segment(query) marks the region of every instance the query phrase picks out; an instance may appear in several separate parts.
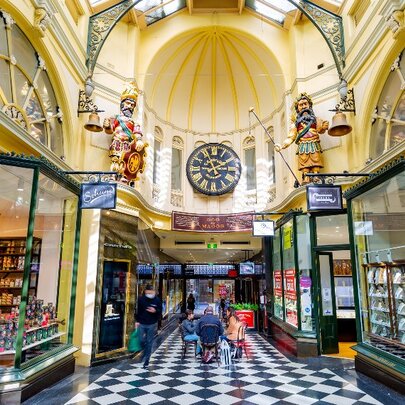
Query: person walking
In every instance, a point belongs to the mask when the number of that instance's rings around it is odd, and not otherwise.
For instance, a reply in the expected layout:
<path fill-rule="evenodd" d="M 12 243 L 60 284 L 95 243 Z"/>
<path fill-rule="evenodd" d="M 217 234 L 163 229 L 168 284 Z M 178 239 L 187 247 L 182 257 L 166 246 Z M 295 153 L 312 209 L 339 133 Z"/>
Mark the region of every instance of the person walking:
<path fill-rule="evenodd" d="M 161 300 L 157 297 L 153 285 L 147 284 L 144 291 L 143 295 L 138 299 L 138 303 L 136 317 L 136 322 L 135 327 L 139 329 L 139 333 L 143 350 L 143 359 L 144 363 L 143 367 L 146 368 L 149 366 L 149 362 L 152 351 L 153 340 L 157 330 L 157 324 L 162 312 L 162 305 Z"/>
<path fill-rule="evenodd" d="M 187 299 L 187 309 L 193 312 L 194 312 L 195 308 L 195 299 L 192 293 L 190 293 Z"/>

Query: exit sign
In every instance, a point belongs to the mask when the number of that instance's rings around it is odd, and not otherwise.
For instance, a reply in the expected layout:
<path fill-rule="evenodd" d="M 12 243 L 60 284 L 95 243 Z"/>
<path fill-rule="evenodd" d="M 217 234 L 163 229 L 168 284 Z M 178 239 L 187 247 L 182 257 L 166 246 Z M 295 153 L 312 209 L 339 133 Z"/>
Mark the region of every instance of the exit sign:
<path fill-rule="evenodd" d="M 207 249 L 217 249 L 217 243 L 208 243 L 207 245 Z"/>

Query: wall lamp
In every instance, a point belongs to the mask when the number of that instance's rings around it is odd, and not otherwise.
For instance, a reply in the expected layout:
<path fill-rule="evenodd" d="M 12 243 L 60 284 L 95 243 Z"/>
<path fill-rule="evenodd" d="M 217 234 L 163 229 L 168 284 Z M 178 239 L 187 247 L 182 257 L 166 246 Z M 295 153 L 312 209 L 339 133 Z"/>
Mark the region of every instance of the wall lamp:
<path fill-rule="evenodd" d="M 346 80 L 342 78 L 338 86 L 338 92 L 340 96 L 340 102 L 334 107 L 336 108 L 328 111 L 341 112 L 351 112 L 356 114 L 355 104 L 354 93 L 353 89 L 349 89 Z"/>
<path fill-rule="evenodd" d="M 89 119 L 84 126 L 84 128 L 90 131 L 95 132 L 101 132 L 103 129 L 100 123 L 100 118 L 98 114 L 100 112 L 104 112 L 104 110 L 99 110 L 97 105 L 92 101 L 91 96 L 95 87 L 91 77 L 87 77 L 85 84 L 85 90 L 79 90 L 79 94 L 77 114 L 86 113 L 90 113 Z"/>
<path fill-rule="evenodd" d="M 332 136 L 344 136 L 352 131 L 352 127 L 348 123 L 346 117 L 345 112 L 353 112 L 355 115 L 355 102 L 353 89 L 348 89 L 347 82 L 346 80 L 342 78 L 338 86 L 338 92 L 340 96 L 340 101 L 335 107 L 335 109 L 329 110 L 336 112 L 332 119 L 332 125 L 328 130 L 328 134 Z"/>

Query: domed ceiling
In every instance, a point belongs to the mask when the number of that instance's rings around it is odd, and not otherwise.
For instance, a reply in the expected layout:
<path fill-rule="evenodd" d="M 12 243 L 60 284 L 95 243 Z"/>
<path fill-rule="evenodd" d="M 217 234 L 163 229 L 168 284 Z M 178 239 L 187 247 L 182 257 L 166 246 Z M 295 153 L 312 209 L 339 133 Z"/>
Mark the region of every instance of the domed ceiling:
<path fill-rule="evenodd" d="M 144 88 L 147 104 L 163 119 L 178 127 L 199 133 L 221 133 L 248 128 L 249 124 L 249 107 L 254 107 L 257 114 L 261 117 L 266 117 L 280 104 L 284 91 L 284 80 L 281 69 L 271 51 L 256 39 L 248 34 L 237 30 L 215 26 L 211 26 L 181 34 L 161 48 L 147 70 Z"/>

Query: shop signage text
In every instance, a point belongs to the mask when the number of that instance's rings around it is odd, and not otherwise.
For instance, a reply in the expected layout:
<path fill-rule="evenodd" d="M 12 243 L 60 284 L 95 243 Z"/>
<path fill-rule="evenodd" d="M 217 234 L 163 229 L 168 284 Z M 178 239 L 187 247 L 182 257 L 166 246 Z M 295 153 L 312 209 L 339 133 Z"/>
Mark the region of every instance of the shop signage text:
<path fill-rule="evenodd" d="M 274 270 L 273 276 L 274 280 L 274 295 L 280 297 L 282 297 L 282 279 L 281 270 Z"/>
<path fill-rule="evenodd" d="M 340 186 L 332 185 L 312 185 L 307 187 L 307 211 L 320 210 L 343 210 L 342 201 L 342 192 Z"/>
<path fill-rule="evenodd" d="M 253 215 L 252 213 L 212 215 L 197 214 L 178 212 L 172 212 L 172 231 L 213 232 L 235 232 L 252 231 L 252 223 Z"/>
<path fill-rule="evenodd" d="M 80 204 L 80 209 L 114 209 L 116 206 L 116 190 L 117 186 L 116 183 L 105 183 L 99 182 L 97 183 L 84 183 L 81 185 Z"/>

